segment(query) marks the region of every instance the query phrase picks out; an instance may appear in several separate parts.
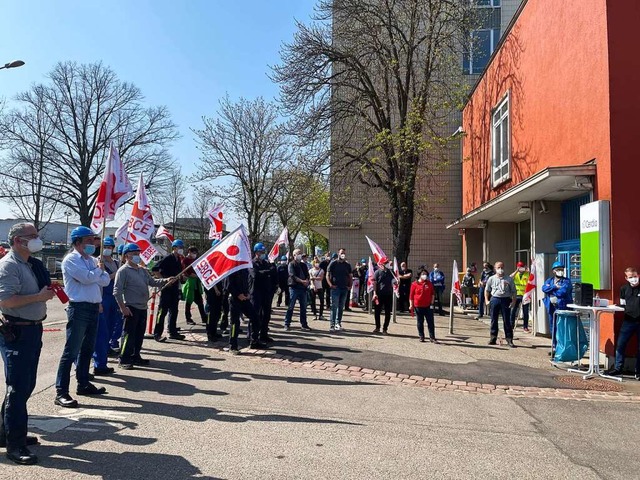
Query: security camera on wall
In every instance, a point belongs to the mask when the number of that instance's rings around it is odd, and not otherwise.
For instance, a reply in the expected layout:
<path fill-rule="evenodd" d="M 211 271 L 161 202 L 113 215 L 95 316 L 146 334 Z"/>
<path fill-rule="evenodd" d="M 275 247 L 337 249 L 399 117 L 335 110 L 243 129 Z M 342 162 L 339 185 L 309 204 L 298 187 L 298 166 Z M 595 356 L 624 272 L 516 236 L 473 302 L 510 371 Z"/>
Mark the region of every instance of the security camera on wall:
<path fill-rule="evenodd" d="M 540 208 L 539 213 L 544 214 L 548 213 L 548 207 L 545 201 L 541 201 L 539 202 Z"/>

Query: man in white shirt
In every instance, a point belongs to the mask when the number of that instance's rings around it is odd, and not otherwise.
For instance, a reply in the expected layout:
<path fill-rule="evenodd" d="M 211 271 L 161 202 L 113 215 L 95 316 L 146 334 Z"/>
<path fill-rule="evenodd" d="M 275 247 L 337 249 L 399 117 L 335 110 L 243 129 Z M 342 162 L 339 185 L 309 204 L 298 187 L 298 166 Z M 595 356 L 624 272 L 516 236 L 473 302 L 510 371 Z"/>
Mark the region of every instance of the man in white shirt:
<path fill-rule="evenodd" d="M 65 290 L 70 300 L 67 312 L 66 342 L 59 365 L 56 382 L 56 397 L 54 403 L 63 407 L 76 408 L 79 404 L 69 395 L 70 373 L 73 363 L 77 360 L 76 370 L 77 386 L 76 394 L 81 395 L 98 395 L 106 393 L 105 387 L 98 388 L 89 382 L 89 368 L 96 341 L 100 304 L 102 300 L 102 288 L 110 284 L 110 278 L 99 259 L 93 257 L 96 248 L 94 244 L 95 233 L 87 227 L 81 226 L 71 231 L 72 250 L 63 258 L 62 267 Z"/>

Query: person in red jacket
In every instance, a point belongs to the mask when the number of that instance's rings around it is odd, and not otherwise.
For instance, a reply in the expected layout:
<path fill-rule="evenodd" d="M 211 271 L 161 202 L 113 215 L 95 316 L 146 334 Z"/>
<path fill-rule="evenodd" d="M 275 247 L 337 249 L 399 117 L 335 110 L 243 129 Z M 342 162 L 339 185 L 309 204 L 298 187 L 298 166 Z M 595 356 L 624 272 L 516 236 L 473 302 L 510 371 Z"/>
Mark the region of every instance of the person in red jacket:
<path fill-rule="evenodd" d="M 417 316 L 417 325 L 420 342 L 425 342 L 424 329 L 424 320 L 426 318 L 430 341 L 432 343 L 439 343 L 435 337 L 434 313 L 433 306 L 435 294 L 435 290 L 433 285 L 428 278 L 428 270 L 422 269 L 417 280 L 411 285 L 409 297 L 410 310 L 411 314 Z"/>

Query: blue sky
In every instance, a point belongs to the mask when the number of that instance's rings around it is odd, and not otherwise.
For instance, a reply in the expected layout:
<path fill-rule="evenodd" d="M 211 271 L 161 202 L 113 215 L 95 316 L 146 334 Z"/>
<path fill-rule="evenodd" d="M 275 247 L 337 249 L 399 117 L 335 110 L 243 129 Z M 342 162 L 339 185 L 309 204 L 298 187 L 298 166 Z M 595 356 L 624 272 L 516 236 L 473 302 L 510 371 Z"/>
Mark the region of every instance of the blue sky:
<path fill-rule="evenodd" d="M 220 98 L 227 93 L 233 98 L 263 96 L 270 100 L 278 95 L 278 88 L 267 78 L 268 66 L 278 63 L 281 43 L 291 41 L 295 28 L 295 19 L 307 22 L 313 11 L 314 0 L 277 0 L 273 1 L 245 0 L 114 0 L 107 2 L 88 0 L 16 0 L 2 2 L 0 36 L 0 64 L 19 58 L 27 63 L 21 68 L 0 71 L 0 96 L 8 100 L 34 83 L 45 81 L 45 76 L 58 61 L 70 60 L 85 63 L 101 61 L 115 70 L 120 79 L 132 82 L 140 88 L 150 105 L 167 105 L 182 136 L 171 149 L 186 173 L 191 173 L 199 155 L 190 128 L 201 128 L 203 115 L 214 116 Z M 0 219 L 10 216 L 9 207 L 0 203 Z"/>

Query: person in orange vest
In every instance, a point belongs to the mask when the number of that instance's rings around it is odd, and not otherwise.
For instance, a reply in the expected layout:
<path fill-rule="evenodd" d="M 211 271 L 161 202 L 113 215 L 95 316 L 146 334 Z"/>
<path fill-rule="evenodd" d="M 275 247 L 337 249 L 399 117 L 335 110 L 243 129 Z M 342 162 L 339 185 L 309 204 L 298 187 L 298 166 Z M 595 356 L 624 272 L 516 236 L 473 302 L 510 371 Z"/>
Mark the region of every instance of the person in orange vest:
<path fill-rule="evenodd" d="M 439 343 L 435 336 L 434 311 L 435 290 L 433 284 L 429 281 L 427 269 L 422 269 L 417 280 L 411 284 L 409 296 L 409 310 L 412 315 L 416 314 L 417 320 L 417 325 L 420 342 L 425 342 L 424 327 L 424 321 L 426 317 L 429 336 L 431 343 Z"/>

